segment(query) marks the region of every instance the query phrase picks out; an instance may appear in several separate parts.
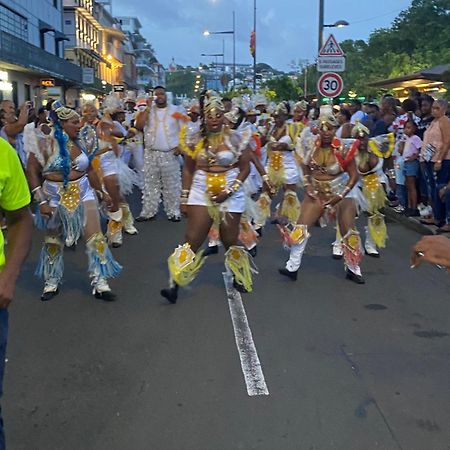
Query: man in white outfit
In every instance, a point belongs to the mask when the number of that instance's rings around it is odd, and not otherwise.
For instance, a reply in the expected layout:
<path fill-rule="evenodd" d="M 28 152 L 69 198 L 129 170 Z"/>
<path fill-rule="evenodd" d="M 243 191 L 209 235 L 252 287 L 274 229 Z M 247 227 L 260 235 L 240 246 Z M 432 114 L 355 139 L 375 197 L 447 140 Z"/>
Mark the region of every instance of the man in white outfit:
<path fill-rule="evenodd" d="M 178 147 L 180 129 L 183 124 L 183 115 L 177 106 L 168 105 L 165 88 L 159 86 L 154 89 L 154 98 L 148 100 L 147 108 L 136 116 L 135 125 L 138 130 L 143 130 L 145 151 L 144 156 L 144 185 L 142 199 L 142 211 L 136 221 L 145 221 L 153 219 L 156 215 L 162 197 L 166 214 L 169 220 L 175 222 L 180 221 L 181 170 L 178 159 L 179 151 Z"/>

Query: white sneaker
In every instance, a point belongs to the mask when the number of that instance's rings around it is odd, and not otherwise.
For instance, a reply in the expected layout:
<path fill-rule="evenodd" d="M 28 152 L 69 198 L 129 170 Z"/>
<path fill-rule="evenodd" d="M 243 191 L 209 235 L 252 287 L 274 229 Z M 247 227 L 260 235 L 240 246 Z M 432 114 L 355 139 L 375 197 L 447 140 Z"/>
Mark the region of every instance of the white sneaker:
<path fill-rule="evenodd" d="M 110 237 L 108 237 L 109 244 L 113 246 L 111 247 L 117 248 L 121 246 L 122 246 L 123 240 L 122 233 L 120 232 L 121 233 L 116 233 L 114 236 Z"/>
<path fill-rule="evenodd" d="M 370 240 L 366 240 L 364 244 L 364 248 L 367 255 L 374 257 L 380 257 L 379 252 L 376 246 L 371 242 L 368 241 Z"/>
<path fill-rule="evenodd" d="M 130 235 L 134 235 L 138 234 L 138 231 L 135 226 L 131 223 L 129 224 L 124 224 L 123 228 L 124 232 Z"/>
<path fill-rule="evenodd" d="M 393 210 L 398 213 L 402 213 L 406 210 L 405 209 L 402 205 L 397 205 L 399 206 L 393 207 Z"/>
<path fill-rule="evenodd" d="M 421 209 L 419 209 L 420 215 L 423 218 L 432 217 L 433 215 L 433 210 L 431 206 L 429 205 L 427 206 L 423 206 L 423 208 Z"/>
<path fill-rule="evenodd" d="M 58 282 L 55 280 L 47 280 L 45 283 L 43 291 L 44 294 L 49 293 L 53 293 L 57 291 L 58 289 Z"/>
<path fill-rule="evenodd" d="M 43 292 L 41 296 L 41 300 L 44 301 L 49 301 L 59 293 L 58 284 L 57 280 L 51 279 L 46 281 L 44 287 Z"/>
<path fill-rule="evenodd" d="M 332 255 L 333 259 L 342 259 L 343 255 L 343 247 L 341 242 L 334 242 L 332 245 Z"/>
<path fill-rule="evenodd" d="M 99 277 L 93 277 L 91 284 L 93 286 L 93 290 L 92 294 L 97 298 L 101 299 L 105 301 L 114 301 L 116 297 L 112 292 L 107 280 L 103 277 L 97 276 Z"/>

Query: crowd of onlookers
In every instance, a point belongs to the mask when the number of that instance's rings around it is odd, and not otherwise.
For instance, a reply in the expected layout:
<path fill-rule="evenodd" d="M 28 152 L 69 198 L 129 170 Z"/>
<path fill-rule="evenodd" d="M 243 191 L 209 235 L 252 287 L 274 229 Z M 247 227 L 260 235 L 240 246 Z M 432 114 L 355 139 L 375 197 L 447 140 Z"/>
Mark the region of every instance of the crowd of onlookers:
<path fill-rule="evenodd" d="M 395 136 L 395 147 L 392 157 L 386 160 L 384 169 L 390 180 L 389 193 L 390 205 L 399 213 L 411 217 L 419 217 L 421 221 L 438 226 L 438 232 L 450 232 L 450 113 L 448 101 L 442 99 L 434 100 L 430 95 L 418 94 L 406 99 L 402 102 L 390 95 L 384 96 L 379 103 L 363 103 L 356 99 L 347 105 L 334 106 L 340 126 L 336 136 L 344 138 L 350 137 L 352 125 L 358 120 L 365 124 L 371 131 L 373 137 L 393 132 Z"/>

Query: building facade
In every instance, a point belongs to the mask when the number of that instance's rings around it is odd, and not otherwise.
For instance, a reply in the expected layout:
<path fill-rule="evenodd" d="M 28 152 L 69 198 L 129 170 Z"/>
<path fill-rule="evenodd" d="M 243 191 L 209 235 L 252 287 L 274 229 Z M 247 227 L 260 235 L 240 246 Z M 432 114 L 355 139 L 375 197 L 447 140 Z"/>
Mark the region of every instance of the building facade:
<path fill-rule="evenodd" d="M 64 59 L 64 43 L 67 38 L 64 34 L 63 23 L 63 7 L 62 0 L 0 0 L 0 99 L 11 99 L 17 105 L 29 100 L 34 102 L 38 106 L 44 103 L 50 98 L 59 98 L 64 97 L 65 92 L 73 86 L 79 85 L 82 81 L 81 68 Z"/>
<path fill-rule="evenodd" d="M 165 71 L 163 67 L 157 59 L 153 48 L 149 42 L 142 36 L 141 32 L 142 26 L 138 18 L 134 17 L 117 17 L 121 25 L 122 30 L 124 31 L 134 50 L 136 60 L 137 82 L 137 86 L 140 91 L 146 91 L 158 85 L 165 85 Z"/>

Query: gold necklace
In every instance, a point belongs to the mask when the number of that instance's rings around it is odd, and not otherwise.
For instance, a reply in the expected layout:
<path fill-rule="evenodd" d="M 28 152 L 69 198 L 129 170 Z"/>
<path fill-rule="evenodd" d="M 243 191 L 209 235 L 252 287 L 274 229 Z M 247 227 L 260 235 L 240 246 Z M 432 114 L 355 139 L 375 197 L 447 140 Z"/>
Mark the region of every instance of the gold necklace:
<path fill-rule="evenodd" d="M 209 150 L 213 150 L 219 148 L 224 142 L 224 133 L 222 129 L 221 131 L 214 133 L 208 133 L 207 136 L 208 144 L 208 148 Z"/>

